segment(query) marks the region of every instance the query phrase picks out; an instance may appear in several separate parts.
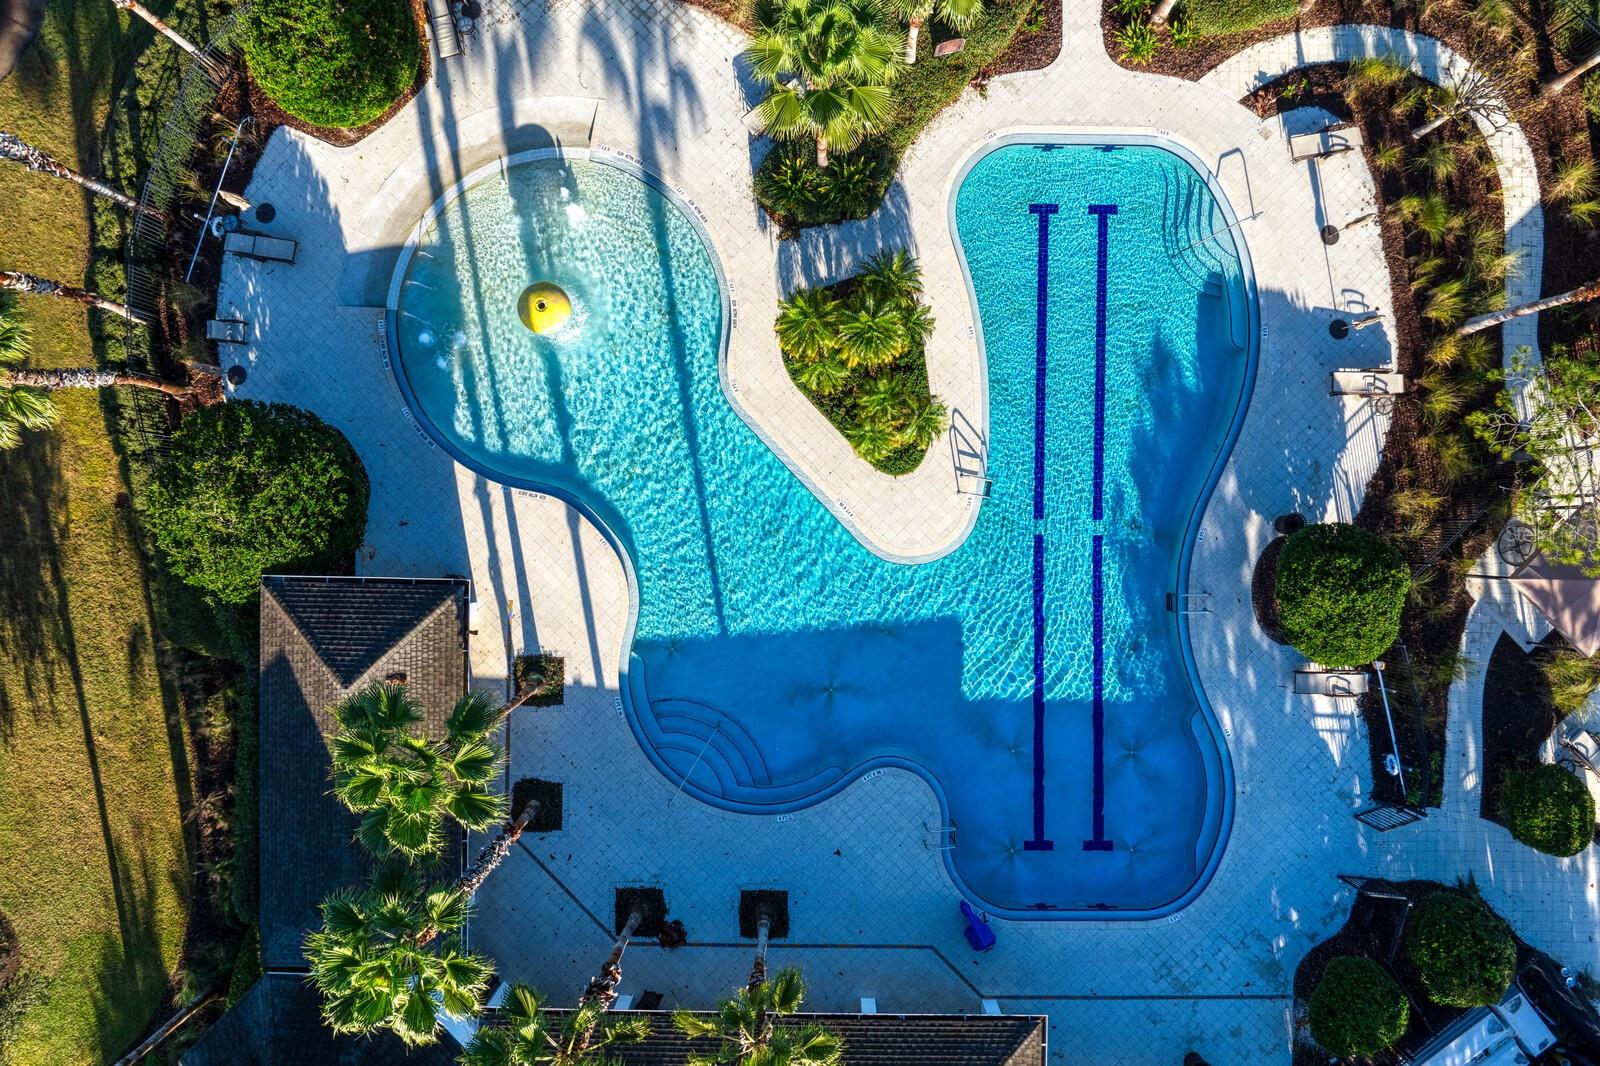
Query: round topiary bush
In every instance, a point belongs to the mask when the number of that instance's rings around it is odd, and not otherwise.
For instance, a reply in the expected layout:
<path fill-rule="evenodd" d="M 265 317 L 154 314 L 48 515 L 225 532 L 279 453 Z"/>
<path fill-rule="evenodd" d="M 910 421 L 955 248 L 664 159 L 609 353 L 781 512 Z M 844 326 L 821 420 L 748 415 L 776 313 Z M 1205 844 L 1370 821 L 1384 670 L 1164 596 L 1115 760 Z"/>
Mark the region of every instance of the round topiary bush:
<path fill-rule="evenodd" d="M 1559 765 L 1543 764 L 1534 767 L 1514 769 L 1507 773 L 1500 794 L 1498 807 L 1501 821 L 1519 841 L 1545 853 L 1560 856 L 1575 855 L 1589 845 L 1595 838 L 1596 810 L 1594 800 L 1587 787 L 1576 775 Z"/>
<path fill-rule="evenodd" d="M 228 603 L 243 604 L 255 597 L 262 573 L 347 569 L 365 531 L 369 484 L 362 464 L 344 436 L 311 413 L 287 405 L 229 401 L 188 414 L 173 437 L 170 450 L 154 471 L 146 502 L 145 525 L 177 576 Z"/>
<path fill-rule="evenodd" d="M 329 127 L 360 127 L 378 118 L 416 82 L 421 60 L 422 41 L 410 2 L 402 0 L 253 0 L 244 13 L 244 48 L 252 78 L 285 112 L 310 124 Z"/>
<path fill-rule="evenodd" d="M 1337 956 L 1330 960 L 1309 1001 L 1309 1018 L 1312 1036 L 1319 1045 L 1338 1056 L 1368 1056 L 1393 1045 L 1403 1036 L 1409 1021 L 1409 1004 L 1400 986 L 1373 959 L 1357 956 Z"/>
<path fill-rule="evenodd" d="M 1404 950 L 1429 998 L 1438 1005 L 1463 1008 L 1497 1004 L 1512 981 L 1516 962 L 1516 947 L 1511 928 L 1474 895 L 1449 891 L 1435 893 L 1423 899 L 1411 912 L 1405 935 Z"/>
<path fill-rule="evenodd" d="M 1276 595 L 1281 629 L 1292 645 L 1313 662 L 1330 667 L 1357 667 L 1381 657 L 1398 637 L 1400 615 L 1410 583 L 1409 569 L 1396 549 L 1365 531 L 1347 524 L 1308 525 L 1289 537 L 1278 560 Z"/>

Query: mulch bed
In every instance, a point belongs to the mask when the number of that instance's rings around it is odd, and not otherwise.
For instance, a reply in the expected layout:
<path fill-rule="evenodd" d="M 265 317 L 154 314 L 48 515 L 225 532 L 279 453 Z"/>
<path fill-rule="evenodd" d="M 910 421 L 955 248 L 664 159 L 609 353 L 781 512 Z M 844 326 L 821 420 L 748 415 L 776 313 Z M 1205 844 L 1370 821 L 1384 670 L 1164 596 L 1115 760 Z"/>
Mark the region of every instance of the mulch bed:
<path fill-rule="evenodd" d="M 1288 538 L 1280 535 L 1270 543 L 1260 556 L 1252 573 L 1251 590 L 1252 604 L 1257 625 L 1268 638 L 1281 645 L 1286 645 L 1290 643 L 1282 629 L 1275 594 L 1278 560 Z"/>
<path fill-rule="evenodd" d="M 769 920 L 769 937 L 774 939 L 788 937 L 789 930 L 788 892 L 783 890 L 741 890 L 739 904 L 739 923 L 741 939 L 755 939 L 758 935 L 760 919 L 764 912 Z"/>
<path fill-rule="evenodd" d="M 521 778 L 513 785 L 510 811 L 513 817 L 521 813 L 531 801 L 537 801 L 539 806 L 528 827 L 528 832 L 541 833 L 561 830 L 563 823 L 563 783 L 533 778 Z"/>
<path fill-rule="evenodd" d="M 1540 665 L 1558 651 L 1570 647 L 1560 636 L 1553 633 L 1531 651 L 1525 651 L 1517 640 L 1503 634 L 1492 652 L 1486 671 L 1482 711 L 1482 772 L 1480 817 L 1502 824 L 1498 814 L 1500 792 L 1507 770 L 1538 764 L 1542 745 L 1564 718 L 1553 704 L 1549 682 Z"/>
<path fill-rule="evenodd" d="M 1029 30 L 1027 22 L 1008 46 L 986 67 L 981 71 L 974 83 L 979 85 L 991 78 L 1013 73 L 1042 69 L 1057 59 L 1062 48 L 1064 5 L 1057 0 L 1035 0 L 1034 14 L 1030 14 L 1030 19 L 1042 13 L 1042 27 Z"/>

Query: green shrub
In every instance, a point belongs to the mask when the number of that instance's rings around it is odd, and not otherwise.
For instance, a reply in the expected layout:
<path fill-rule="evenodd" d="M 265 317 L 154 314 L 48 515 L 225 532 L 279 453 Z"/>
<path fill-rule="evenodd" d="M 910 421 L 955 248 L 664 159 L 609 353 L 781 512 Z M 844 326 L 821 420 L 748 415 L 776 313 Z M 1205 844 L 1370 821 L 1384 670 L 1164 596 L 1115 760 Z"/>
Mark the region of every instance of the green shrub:
<path fill-rule="evenodd" d="M 1580 89 L 1585 108 L 1592 120 L 1600 121 L 1600 73 L 1591 73 L 1581 78 Z"/>
<path fill-rule="evenodd" d="M 868 141 L 853 152 L 834 156 L 826 168 L 816 166 L 814 147 L 808 142 L 787 142 L 776 145 L 763 160 L 755 179 L 756 198 L 762 207 L 784 225 L 800 227 L 865 219 L 881 204 L 894 173 L 894 159 L 885 141 Z"/>
<path fill-rule="evenodd" d="M 1305 527 L 1288 538 L 1279 561 L 1276 591 L 1281 627 L 1292 645 L 1313 662 L 1330 667 L 1356 667 L 1382 656 L 1398 636 L 1400 615 L 1410 583 L 1409 571 L 1397 550 L 1368 532 L 1347 524 L 1318 524 Z"/>
<path fill-rule="evenodd" d="M 1294 16 L 1298 9 L 1298 0 L 1186 0 L 1185 7 L 1197 31 L 1203 36 L 1212 36 L 1249 30 L 1269 22 Z"/>
<path fill-rule="evenodd" d="M 310 124 L 331 127 L 360 127 L 378 118 L 416 82 L 420 65 L 422 41 L 410 4 L 403 0 L 253 0 L 244 13 L 244 48 L 252 78 L 285 112 Z"/>
<path fill-rule="evenodd" d="M 1467 1008 L 1497 1003 L 1511 983 L 1516 963 L 1516 946 L 1510 927 L 1474 895 L 1444 890 L 1424 898 L 1411 912 L 1405 935 L 1404 950 L 1430 1000 L 1442 1006 Z"/>
<path fill-rule="evenodd" d="M 1548 855 L 1569 856 L 1579 853 L 1594 840 L 1596 812 L 1593 797 L 1582 780 L 1561 765 L 1542 764 L 1508 771 L 1499 797 L 1499 813 L 1501 821 L 1519 841 Z"/>
<path fill-rule="evenodd" d="M 347 571 L 365 532 L 368 485 L 363 466 L 343 435 L 309 412 L 285 405 L 231 402 L 201 409 L 187 416 L 174 436 L 169 451 L 154 471 L 145 502 L 147 528 L 175 574 L 225 603 L 245 604 L 255 597 L 262 573 Z"/>
<path fill-rule="evenodd" d="M 1330 960 L 1309 1001 L 1309 1018 L 1312 1036 L 1320 1046 L 1341 1057 L 1367 1056 L 1392 1046 L 1403 1036 L 1409 1021 L 1409 1004 L 1401 987 L 1372 959 L 1356 956 L 1339 956 Z"/>
<path fill-rule="evenodd" d="M 226 1007 L 231 1008 L 244 997 L 262 975 L 261 950 L 258 926 L 250 925 L 245 932 L 232 968 L 226 998 Z"/>

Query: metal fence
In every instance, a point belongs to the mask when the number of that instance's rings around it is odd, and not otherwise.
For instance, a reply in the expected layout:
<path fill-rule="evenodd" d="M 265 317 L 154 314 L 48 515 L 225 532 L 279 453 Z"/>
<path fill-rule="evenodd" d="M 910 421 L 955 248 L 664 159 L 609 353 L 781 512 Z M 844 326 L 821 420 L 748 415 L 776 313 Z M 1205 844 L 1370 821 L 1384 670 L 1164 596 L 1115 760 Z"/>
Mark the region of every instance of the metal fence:
<path fill-rule="evenodd" d="M 125 303 L 152 319 L 161 313 L 165 287 L 163 282 L 180 191 L 192 183 L 194 155 L 202 132 L 209 121 L 221 86 L 219 76 L 231 68 L 238 37 L 237 11 L 216 25 L 200 59 L 185 55 L 179 69 L 177 88 L 160 126 L 138 197 L 139 208 L 130 222 L 124 249 Z M 134 451 L 152 461 L 164 451 L 171 432 L 166 398 L 144 390 L 132 390 L 124 402 L 124 421 Z M 159 374 L 145 327 L 128 321 L 124 333 L 125 360 L 132 369 Z"/>
<path fill-rule="evenodd" d="M 1546 8 L 1545 26 L 1552 44 L 1575 63 L 1600 48 L 1600 4 L 1595 0 L 1555 0 Z"/>

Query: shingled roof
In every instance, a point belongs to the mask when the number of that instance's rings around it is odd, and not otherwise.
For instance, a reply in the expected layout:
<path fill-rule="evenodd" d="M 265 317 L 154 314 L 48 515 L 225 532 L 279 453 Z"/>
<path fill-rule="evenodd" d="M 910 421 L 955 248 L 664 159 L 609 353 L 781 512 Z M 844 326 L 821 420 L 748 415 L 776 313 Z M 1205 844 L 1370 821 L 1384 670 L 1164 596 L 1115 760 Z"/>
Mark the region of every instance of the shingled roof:
<path fill-rule="evenodd" d="M 266 974 L 180 1058 L 181 1066 L 454 1066 L 461 1049 L 446 1033 L 437 1043 L 408 1050 L 398 1037 L 383 1031 L 371 1037 L 340 1036 L 321 1024 L 319 995 L 302 976 L 286 974 Z"/>
<path fill-rule="evenodd" d="M 818 1022 L 842 1038 L 844 1066 L 1047 1066 L 1047 1019 L 1041 1016 L 1008 1015 L 866 1014 L 798 1014 L 783 1019 L 785 1026 Z M 606 1050 L 625 1066 L 684 1066 L 692 1044 L 673 1028 L 669 1011 L 614 1011 L 608 1017 L 644 1017 L 651 1022 L 650 1036 L 638 1044 L 615 1045 Z M 714 1046 L 710 1041 L 696 1041 L 692 1048 L 705 1054 Z"/>
<path fill-rule="evenodd" d="M 330 760 L 324 737 L 333 731 L 331 708 L 345 696 L 368 685 L 401 674 L 425 713 L 423 728 L 429 737 L 441 738 L 451 705 L 466 691 L 467 584 L 463 579 L 269 576 L 262 580 L 260 611 L 260 931 L 264 966 L 270 970 L 304 969 L 303 936 L 318 924 L 318 904 L 332 889 L 361 879 L 366 863 L 352 840 L 357 822 L 329 793 Z"/>

